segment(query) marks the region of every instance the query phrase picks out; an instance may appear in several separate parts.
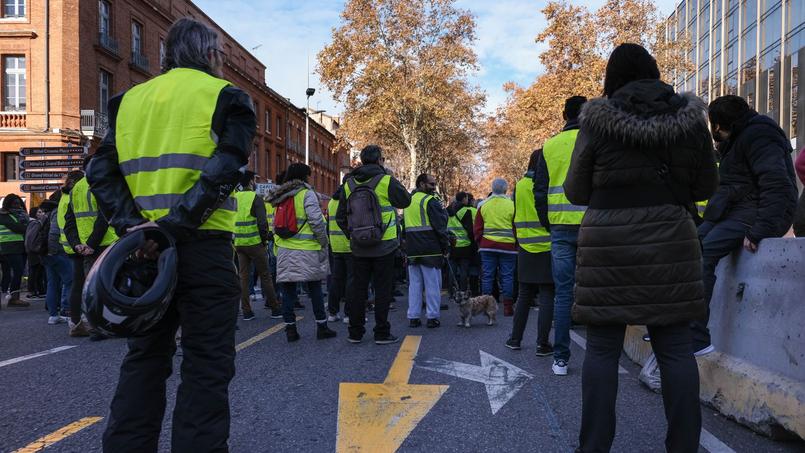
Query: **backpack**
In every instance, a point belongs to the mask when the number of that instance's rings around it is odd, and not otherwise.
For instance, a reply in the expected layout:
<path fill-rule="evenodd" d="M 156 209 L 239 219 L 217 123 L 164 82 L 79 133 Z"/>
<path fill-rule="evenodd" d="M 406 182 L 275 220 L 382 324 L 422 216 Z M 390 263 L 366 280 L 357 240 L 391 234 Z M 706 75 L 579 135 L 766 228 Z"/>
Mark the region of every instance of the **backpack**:
<path fill-rule="evenodd" d="M 301 226 L 297 224 L 297 220 L 294 200 L 295 196 L 290 196 L 281 202 L 276 208 L 274 216 L 274 233 L 283 239 L 289 239 L 296 235 L 306 222 L 306 220 Z"/>
<path fill-rule="evenodd" d="M 46 217 L 45 221 L 41 221 L 37 219 L 32 219 L 29 223 L 26 230 L 24 242 L 26 253 L 38 255 L 43 255 L 47 253 L 48 247 L 48 242 L 49 222 Z"/>
<path fill-rule="evenodd" d="M 347 200 L 347 214 L 349 235 L 353 245 L 364 247 L 370 247 L 378 245 L 382 242 L 382 238 L 388 225 L 384 225 L 382 217 L 380 202 L 375 190 L 380 181 L 385 175 L 381 174 L 372 178 L 368 183 L 358 184 L 354 178 L 347 181 L 350 190 L 350 194 Z"/>

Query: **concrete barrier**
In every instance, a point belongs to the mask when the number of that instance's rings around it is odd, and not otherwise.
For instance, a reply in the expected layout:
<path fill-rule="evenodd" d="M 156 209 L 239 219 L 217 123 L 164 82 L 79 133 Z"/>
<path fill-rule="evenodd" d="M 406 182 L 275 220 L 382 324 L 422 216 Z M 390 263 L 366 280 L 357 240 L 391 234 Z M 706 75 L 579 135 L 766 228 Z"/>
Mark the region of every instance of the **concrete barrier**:
<path fill-rule="evenodd" d="M 701 381 L 701 399 L 721 412 L 756 431 L 774 437 L 783 437 L 792 433 L 805 439 L 805 239 L 766 239 L 756 254 L 740 251 L 722 260 L 717 270 L 718 277 L 711 306 L 710 329 L 717 352 L 698 359 Z M 641 325 L 628 328 L 624 349 L 628 356 L 642 365 L 651 353 L 650 345 L 641 339 L 645 330 Z"/>

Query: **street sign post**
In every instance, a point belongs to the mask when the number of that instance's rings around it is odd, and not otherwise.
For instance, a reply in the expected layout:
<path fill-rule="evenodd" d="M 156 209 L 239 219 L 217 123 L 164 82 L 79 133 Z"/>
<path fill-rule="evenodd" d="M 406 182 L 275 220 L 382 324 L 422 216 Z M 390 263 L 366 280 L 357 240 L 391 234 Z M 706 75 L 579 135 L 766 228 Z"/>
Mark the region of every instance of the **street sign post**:
<path fill-rule="evenodd" d="M 24 170 L 27 169 L 56 168 L 81 168 L 83 164 L 83 159 L 49 159 L 47 160 L 24 160 L 20 162 L 20 168 Z"/>
<path fill-rule="evenodd" d="M 42 184 L 20 184 L 20 190 L 27 193 L 40 192 L 49 192 L 58 190 L 63 186 L 60 184 L 51 184 L 46 183 Z"/>
<path fill-rule="evenodd" d="M 22 171 L 20 174 L 20 179 L 25 180 L 51 180 L 62 179 L 66 177 L 68 173 L 67 171 Z"/>
<path fill-rule="evenodd" d="M 20 148 L 19 156 L 51 156 L 74 155 L 81 155 L 85 153 L 86 149 L 80 146 L 73 146 L 69 147 L 28 147 Z"/>

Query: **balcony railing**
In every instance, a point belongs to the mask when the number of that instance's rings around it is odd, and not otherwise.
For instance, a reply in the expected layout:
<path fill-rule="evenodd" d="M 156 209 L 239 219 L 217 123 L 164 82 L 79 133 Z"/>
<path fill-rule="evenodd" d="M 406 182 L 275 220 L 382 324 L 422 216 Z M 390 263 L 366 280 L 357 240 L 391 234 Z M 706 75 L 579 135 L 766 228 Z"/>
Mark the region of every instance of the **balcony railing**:
<path fill-rule="evenodd" d="M 103 138 L 107 132 L 108 126 L 108 119 L 107 114 L 94 110 L 80 110 L 81 118 L 81 131 L 85 136 Z"/>
<path fill-rule="evenodd" d="M 131 58 L 131 64 L 137 68 L 146 72 L 149 72 L 149 68 L 150 66 L 148 58 L 144 55 L 140 53 L 133 52 Z"/>
<path fill-rule="evenodd" d="M 26 128 L 26 112 L 0 112 L 0 129 L 19 129 Z"/>
<path fill-rule="evenodd" d="M 119 48 L 117 40 L 110 35 L 106 32 L 99 32 L 99 42 L 101 47 L 115 55 L 119 55 Z"/>

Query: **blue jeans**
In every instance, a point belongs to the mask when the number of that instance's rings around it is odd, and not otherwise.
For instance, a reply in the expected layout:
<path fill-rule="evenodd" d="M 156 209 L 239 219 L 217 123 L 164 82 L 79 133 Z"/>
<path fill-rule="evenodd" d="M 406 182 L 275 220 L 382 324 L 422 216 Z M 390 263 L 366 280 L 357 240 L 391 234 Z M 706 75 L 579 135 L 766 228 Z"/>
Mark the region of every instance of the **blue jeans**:
<path fill-rule="evenodd" d="M 47 286 L 46 305 L 50 316 L 59 316 L 59 306 L 64 310 L 69 309 L 69 301 L 72 283 L 72 268 L 73 264 L 66 254 L 42 256 L 42 261 L 45 267 L 47 275 Z"/>
<path fill-rule="evenodd" d="M 513 289 L 514 275 L 517 258 L 517 253 L 509 253 L 485 251 L 481 251 L 482 279 L 482 294 L 487 295 L 492 295 L 495 278 L 499 278 L 501 299 L 512 300 L 513 296 Z"/>
<path fill-rule="evenodd" d="M 578 238 L 578 230 L 573 230 L 554 228 L 551 232 L 551 243 L 552 271 L 555 284 L 554 326 L 554 360 L 570 360 L 570 338 L 571 308 L 573 304 L 575 280 L 576 257 Z"/>
<path fill-rule="evenodd" d="M 294 306 L 298 300 L 298 294 L 297 290 L 298 286 L 306 286 L 308 294 L 312 303 L 315 320 L 319 323 L 326 322 L 327 318 L 324 306 L 323 295 L 321 281 L 313 281 L 309 282 L 281 282 L 282 298 L 282 305 L 283 319 L 286 324 L 295 324 Z"/>

